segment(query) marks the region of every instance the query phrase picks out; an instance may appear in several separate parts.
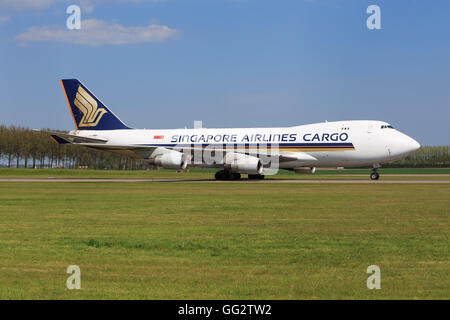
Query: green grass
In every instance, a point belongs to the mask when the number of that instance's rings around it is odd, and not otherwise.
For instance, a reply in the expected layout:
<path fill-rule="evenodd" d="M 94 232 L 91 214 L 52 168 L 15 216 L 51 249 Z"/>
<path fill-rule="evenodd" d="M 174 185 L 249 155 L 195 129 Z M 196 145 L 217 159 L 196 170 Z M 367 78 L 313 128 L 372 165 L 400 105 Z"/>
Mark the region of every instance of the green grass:
<path fill-rule="evenodd" d="M 106 170 L 72 169 L 12 169 L 2 168 L 0 171 L 0 178 L 105 178 L 123 178 L 146 179 L 156 178 L 161 179 L 213 179 L 217 169 L 190 169 L 184 173 L 176 173 L 176 170 Z M 371 169 L 356 169 L 334 170 L 318 169 L 315 174 L 296 174 L 290 171 L 280 170 L 278 175 L 266 176 L 271 179 L 355 179 L 368 180 Z M 423 179 L 446 180 L 450 179 L 450 168 L 386 168 L 380 170 L 382 179 Z"/>
<path fill-rule="evenodd" d="M 448 298 L 450 294 L 450 261 L 449 238 L 450 189 L 449 185 L 417 184 L 270 184 L 181 182 L 177 183 L 46 183 L 0 182 L 0 299 L 186 299 L 319 299 Z M 81 266 L 82 290 L 66 290 L 66 268 L 73 264 Z M 381 290 L 366 289 L 367 267 L 373 264 L 381 267 Z"/>
<path fill-rule="evenodd" d="M 183 179 L 187 174 L 194 179 L 214 176 L 215 170 L 208 169 L 204 170 L 192 169 L 187 173 L 176 173 L 176 170 L 109 170 L 77 169 L 32 169 L 0 168 L 0 178 L 14 177 L 59 178 L 133 178 L 137 179 L 142 178 L 142 179 L 155 178 L 178 178 Z"/>

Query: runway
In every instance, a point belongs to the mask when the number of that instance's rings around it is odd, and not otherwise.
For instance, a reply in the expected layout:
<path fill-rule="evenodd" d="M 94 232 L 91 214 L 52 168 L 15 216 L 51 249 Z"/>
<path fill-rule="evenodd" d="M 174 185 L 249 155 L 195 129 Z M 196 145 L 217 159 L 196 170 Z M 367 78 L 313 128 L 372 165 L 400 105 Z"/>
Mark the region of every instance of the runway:
<path fill-rule="evenodd" d="M 282 183 L 315 184 L 400 184 L 418 184 L 429 183 L 446 184 L 450 183 L 450 180 L 420 180 L 408 179 L 403 180 L 399 179 L 393 180 L 385 180 L 381 179 L 376 181 L 369 180 L 343 179 L 325 179 L 319 180 L 307 179 L 298 179 L 294 180 L 280 179 L 249 180 L 245 179 L 234 181 L 220 181 L 213 179 L 137 179 L 113 178 L 109 179 L 105 178 L 0 178 L 0 182 L 36 182 L 53 183 L 57 182 L 64 183 L 90 183 L 94 182 L 111 183 L 122 183 L 153 182 L 164 182 L 181 183 L 185 182 L 200 183 Z"/>

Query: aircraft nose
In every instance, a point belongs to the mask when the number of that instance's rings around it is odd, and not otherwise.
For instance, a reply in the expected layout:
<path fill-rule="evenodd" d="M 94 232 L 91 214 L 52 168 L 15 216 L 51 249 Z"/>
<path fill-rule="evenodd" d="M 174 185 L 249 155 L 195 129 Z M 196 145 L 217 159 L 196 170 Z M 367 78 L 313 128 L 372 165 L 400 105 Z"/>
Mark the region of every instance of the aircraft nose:
<path fill-rule="evenodd" d="M 421 146 L 416 140 L 408 136 L 403 134 L 401 141 L 402 146 L 400 147 L 404 153 L 408 153 L 407 154 L 417 151 Z"/>
<path fill-rule="evenodd" d="M 409 138 L 409 142 L 408 143 L 409 147 L 411 150 L 411 152 L 417 151 L 421 146 L 416 140 L 410 137 L 407 138 Z"/>
<path fill-rule="evenodd" d="M 411 153 L 416 151 L 420 148 L 420 144 L 415 140 L 407 135 L 400 132 L 398 132 L 389 138 L 389 142 L 387 142 L 387 146 L 389 151 L 390 156 L 394 159 L 400 158 L 406 156 Z"/>

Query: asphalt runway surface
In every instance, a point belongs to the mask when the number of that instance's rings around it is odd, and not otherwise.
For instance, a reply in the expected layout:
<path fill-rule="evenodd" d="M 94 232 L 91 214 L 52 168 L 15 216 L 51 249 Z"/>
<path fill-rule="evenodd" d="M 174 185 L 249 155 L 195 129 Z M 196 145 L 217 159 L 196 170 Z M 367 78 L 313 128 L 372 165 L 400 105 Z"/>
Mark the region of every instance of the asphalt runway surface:
<path fill-rule="evenodd" d="M 284 183 L 325 184 L 329 183 L 334 184 L 338 183 L 357 184 L 357 183 L 364 184 L 370 183 L 373 184 L 384 184 L 386 183 L 391 184 L 399 183 L 406 184 L 429 183 L 446 184 L 450 183 L 450 180 L 413 180 L 415 179 L 402 180 L 398 179 L 394 180 L 384 180 L 382 179 L 375 181 L 369 179 L 365 180 L 340 179 L 326 180 L 300 179 L 296 180 L 278 179 L 249 180 L 245 179 L 230 181 L 220 181 L 213 179 L 147 179 L 105 178 L 0 178 L 0 182 L 80 182 L 108 182 L 112 183 L 149 182 L 171 182 L 175 183 L 188 182 L 229 183 Z"/>

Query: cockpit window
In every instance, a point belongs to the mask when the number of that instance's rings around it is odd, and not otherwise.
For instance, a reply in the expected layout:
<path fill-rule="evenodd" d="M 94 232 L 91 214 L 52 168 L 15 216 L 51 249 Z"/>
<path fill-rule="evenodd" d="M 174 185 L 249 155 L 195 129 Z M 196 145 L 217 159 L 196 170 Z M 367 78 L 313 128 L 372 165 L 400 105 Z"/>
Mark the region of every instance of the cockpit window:
<path fill-rule="evenodd" d="M 383 125 L 382 124 L 381 129 L 384 129 L 389 128 L 394 129 L 392 125 Z"/>

